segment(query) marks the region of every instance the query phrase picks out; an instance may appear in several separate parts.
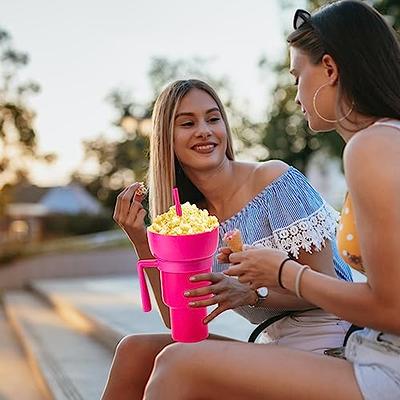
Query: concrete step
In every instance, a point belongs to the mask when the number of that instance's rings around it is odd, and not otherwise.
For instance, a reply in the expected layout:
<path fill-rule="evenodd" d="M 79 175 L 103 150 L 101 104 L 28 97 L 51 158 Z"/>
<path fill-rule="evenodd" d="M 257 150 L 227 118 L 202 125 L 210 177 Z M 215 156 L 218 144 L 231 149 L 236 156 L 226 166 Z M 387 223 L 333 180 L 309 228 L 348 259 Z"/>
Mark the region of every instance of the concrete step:
<path fill-rule="evenodd" d="M 34 378 L 32 370 L 30 369 L 26 358 L 20 345 L 6 319 L 2 308 L 0 308 L 0 400 L 43 400 L 46 395 L 46 391 L 40 389 Z"/>
<path fill-rule="evenodd" d="M 90 335 L 113 351 L 120 340 L 125 336 L 132 333 L 169 332 L 164 326 L 157 311 L 149 313 L 143 313 L 138 295 L 137 277 L 131 276 L 125 276 L 121 277 L 42 280 L 31 281 L 30 288 L 55 308 L 60 316 L 71 325 Z M 152 299 L 154 306 L 156 302 Z"/>
<path fill-rule="evenodd" d="M 99 400 L 105 383 L 112 358 L 112 352 L 86 335 L 70 326 L 45 302 L 37 296 L 26 291 L 5 292 L 3 297 L 6 315 L 22 344 L 30 363 L 41 383 L 41 387 L 45 389 L 47 398 L 58 400 Z"/>
<path fill-rule="evenodd" d="M 94 278 L 51 280 L 38 280 L 31 283 L 32 289 L 48 301 L 71 323 L 72 319 L 83 330 L 90 334 L 113 350 L 120 339 L 128 334 L 139 333 L 170 332 L 165 327 L 157 311 L 155 300 L 152 297 L 153 311 L 149 313 L 144 313 L 141 308 L 140 291 L 137 277 L 132 275 L 118 276 Z M 209 330 L 213 333 L 246 341 L 255 326 L 250 323 L 232 311 L 227 311 L 210 323 Z"/>

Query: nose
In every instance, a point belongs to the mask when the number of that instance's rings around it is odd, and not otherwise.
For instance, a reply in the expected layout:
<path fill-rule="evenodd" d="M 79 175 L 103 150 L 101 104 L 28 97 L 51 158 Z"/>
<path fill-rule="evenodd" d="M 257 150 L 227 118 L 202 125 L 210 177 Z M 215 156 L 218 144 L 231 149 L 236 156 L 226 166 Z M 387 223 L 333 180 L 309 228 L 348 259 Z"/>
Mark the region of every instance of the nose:
<path fill-rule="evenodd" d="M 299 93 L 297 90 L 295 98 L 295 103 L 300 106 L 301 104 L 299 98 Z"/>
<path fill-rule="evenodd" d="M 208 121 L 204 121 L 200 123 L 197 131 L 196 134 L 197 137 L 201 137 L 206 138 L 210 137 L 212 133 L 209 124 L 206 122 Z"/>

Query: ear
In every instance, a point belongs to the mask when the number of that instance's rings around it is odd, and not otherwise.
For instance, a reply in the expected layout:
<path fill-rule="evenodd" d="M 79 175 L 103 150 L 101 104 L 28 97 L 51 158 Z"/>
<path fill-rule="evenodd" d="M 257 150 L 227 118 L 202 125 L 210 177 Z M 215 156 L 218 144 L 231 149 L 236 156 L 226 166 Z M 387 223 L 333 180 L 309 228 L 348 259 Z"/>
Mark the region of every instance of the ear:
<path fill-rule="evenodd" d="M 334 85 L 336 84 L 339 78 L 338 68 L 336 63 L 332 57 L 328 54 L 325 54 L 322 58 L 321 63 L 324 69 L 325 74 L 329 81 L 329 84 L 333 86 Z"/>

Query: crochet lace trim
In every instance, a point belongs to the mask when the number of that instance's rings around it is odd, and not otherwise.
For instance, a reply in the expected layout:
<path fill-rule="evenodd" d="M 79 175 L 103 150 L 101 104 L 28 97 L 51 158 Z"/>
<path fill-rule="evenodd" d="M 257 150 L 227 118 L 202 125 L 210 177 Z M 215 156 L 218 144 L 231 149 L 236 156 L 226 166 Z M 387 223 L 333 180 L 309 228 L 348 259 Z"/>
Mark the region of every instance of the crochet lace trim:
<path fill-rule="evenodd" d="M 313 249 L 320 251 L 326 240 L 330 240 L 334 238 L 336 233 L 336 229 L 340 214 L 325 202 L 319 209 L 312 214 L 304 218 L 300 219 L 285 227 L 275 231 L 269 236 L 253 243 L 253 246 L 276 248 L 291 254 L 297 258 L 301 249 L 311 253 Z"/>

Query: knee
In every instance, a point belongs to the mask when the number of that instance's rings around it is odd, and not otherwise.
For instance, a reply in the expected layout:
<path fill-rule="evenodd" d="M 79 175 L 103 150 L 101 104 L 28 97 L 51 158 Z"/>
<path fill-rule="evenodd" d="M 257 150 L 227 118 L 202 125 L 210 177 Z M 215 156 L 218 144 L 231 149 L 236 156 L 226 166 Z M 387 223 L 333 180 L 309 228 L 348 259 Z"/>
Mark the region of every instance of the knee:
<path fill-rule="evenodd" d="M 173 343 L 162 350 L 157 356 L 155 362 L 155 370 L 161 371 L 164 370 L 168 371 L 172 374 L 175 369 L 181 369 L 185 370 L 189 366 L 190 360 L 190 355 L 194 346 L 191 344 Z"/>
<path fill-rule="evenodd" d="M 148 338 L 144 335 L 130 335 L 123 338 L 118 344 L 115 351 L 115 358 L 118 362 L 123 364 L 132 363 L 132 360 L 140 360 L 142 357 L 145 358 L 146 354 L 150 354 L 152 351 L 152 347 Z"/>
<path fill-rule="evenodd" d="M 175 343 L 168 346 L 159 353 L 155 360 L 154 367 L 145 391 L 144 400 L 149 400 L 162 398 L 166 400 L 172 399 L 176 400 L 192 398 L 189 395 L 191 391 L 190 379 L 191 375 L 190 366 L 190 359 L 187 355 L 190 351 L 190 345 L 178 343 Z M 168 387 L 167 394 L 164 390 Z"/>
<path fill-rule="evenodd" d="M 140 337 L 135 335 L 130 335 L 122 338 L 118 344 L 117 344 L 115 352 L 118 355 L 123 356 L 132 352 L 139 347 L 140 347 L 144 344 Z"/>
<path fill-rule="evenodd" d="M 195 343 L 191 344 L 185 343 L 174 343 L 163 349 L 157 356 L 154 363 L 153 373 L 152 377 L 157 377 L 157 379 L 172 381 L 177 381 L 181 385 L 183 381 L 188 384 L 192 381 L 195 370 L 198 366 L 196 362 L 196 355 L 201 349 L 201 343 Z"/>

